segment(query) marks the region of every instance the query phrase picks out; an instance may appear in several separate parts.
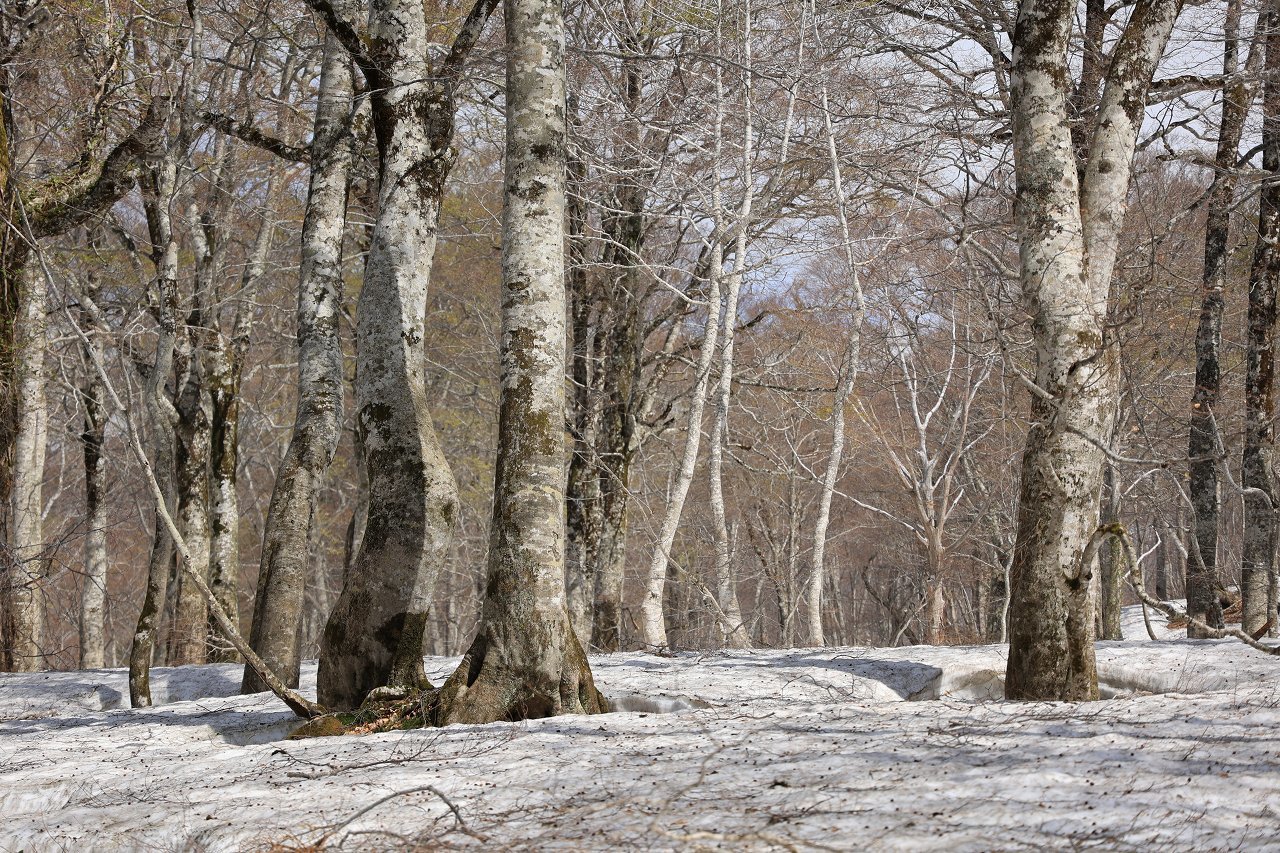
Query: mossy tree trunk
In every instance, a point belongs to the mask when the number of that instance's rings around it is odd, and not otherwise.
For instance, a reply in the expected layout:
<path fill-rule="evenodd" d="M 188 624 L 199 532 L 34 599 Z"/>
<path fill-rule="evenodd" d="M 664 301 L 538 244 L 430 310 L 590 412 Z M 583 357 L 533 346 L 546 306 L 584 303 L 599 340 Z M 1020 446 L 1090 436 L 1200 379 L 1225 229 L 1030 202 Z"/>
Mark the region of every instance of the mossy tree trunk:
<path fill-rule="evenodd" d="M 378 212 L 372 235 L 357 312 L 356 420 L 369 479 L 368 522 L 355 559 L 323 634 L 317 687 L 321 704 L 337 709 L 357 708 L 371 690 L 384 686 L 411 688 L 423 685 L 422 650 L 427 609 L 435 581 L 449 554 L 458 508 L 456 483 L 437 440 L 426 395 L 425 313 L 442 193 L 455 156 L 451 147 L 461 66 L 493 8 L 494 0 L 480 0 L 468 15 L 447 57 L 436 67 L 429 61 L 431 36 L 422 4 L 407 0 L 372 0 L 367 34 L 360 35 L 323 0 L 311 0 L 361 69 L 367 81 L 379 161 Z"/>
<path fill-rule="evenodd" d="M 1084 564 L 1086 546 L 1098 524 L 1104 441 L 1110 436 L 1115 416 L 1118 351 L 1105 334 L 1110 287 L 1125 210 L 1133 153 L 1151 79 L 1181 7 L 1179 0 L 1138 0 L 1114 48 L 1081 182 L 1072 143 L 1067 105 L 1069 78 L 1067 51 L 1077 4 L 1064 0 L 1022 0 L 1014 33 L 1011 84 L 1021 283 L 1025 305 L 1032 316 L 1037 362 L 1030 427 L 1023 454 L 1016 541 L 1012 570 L 1006 696 L 1017 699 L 1085 700 L 1098 698 L 1094 637 L 1094 603 L 1089 591 L 1092 566 Z"/>
<path fill-rule="evenodd" d="M 566 336 L 564 263 L 565 169 L 564 25 L 560 0 L 504 0 L 507 40 L 507 137 L 505 166 L 500 421 L 487 584 L 479 631 L 458 669 L 441 688 L 437 709 L 440 724 L 487 722 L 606 711 L 608 705 L 598 691 L 565 607 L 564 520 L 564 363 Z"/>

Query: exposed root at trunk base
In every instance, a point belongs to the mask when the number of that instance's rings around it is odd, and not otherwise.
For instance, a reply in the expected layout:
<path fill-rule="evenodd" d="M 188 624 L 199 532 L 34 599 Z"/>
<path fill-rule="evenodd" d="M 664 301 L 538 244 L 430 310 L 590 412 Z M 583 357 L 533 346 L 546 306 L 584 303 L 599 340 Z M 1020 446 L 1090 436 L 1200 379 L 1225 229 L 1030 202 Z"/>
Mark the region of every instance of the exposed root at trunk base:
<path fill-rule="evenodd" d="M 566 619 L 558 626 L 562 636 L 536 650 L 531 648 L 527 633 L 504 639 L 501 626 L 488 625 L 476 639 L 459 666 L 441 688 L 436 699 L 436 725 L 474 724 L 542 718 L 566 714 L 593 714 L 609 712 L 608 700 L 596 689 L 586 656 Z"/>
<path fill-rule="evenodd" d="M 526 640 L 506 649 L 481 633 L 452 676 L 439 688 L 408 689 L 382 688 L 371 693 L 358 711 L 326 714 L 309 721 L 287 737 L 292 740 L 319 737 L 367 734 L 459 724 L 481 724 L 543 718 L 567 714 L 593 714 L 610 712 L 608 700 L 596 689 L 587 659 L 567 622 L 563 639 L 530 658 L 531 648 Z"/>

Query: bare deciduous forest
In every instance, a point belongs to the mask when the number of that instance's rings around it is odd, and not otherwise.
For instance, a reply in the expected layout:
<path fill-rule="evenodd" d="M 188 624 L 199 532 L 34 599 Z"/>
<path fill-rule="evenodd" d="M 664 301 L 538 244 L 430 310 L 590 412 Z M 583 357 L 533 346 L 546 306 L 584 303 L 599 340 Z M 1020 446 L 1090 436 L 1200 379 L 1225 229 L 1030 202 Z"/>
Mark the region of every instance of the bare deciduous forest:
<path fill-rule="evenodd" d="M 230 693 L 275 692 L 314 736 L 644 710 L 617 697 L 620 660 L 765 660 L 791 667 L 781 649 L 985 647 L 962 697 L 1086 702 L 1116 695 L 1123 642 L 1176 635 L 1266 667 L 1277 650 L 1276 296 L 1280 275 L 1280 7 L 1274 0 L 987 0 L 818 3 L 813 0 L 465 0 L 186 0 L 6 0 L 0 25 L 0 671 L 127 670 L 127 707 L 179 702 L 168 667 L 222 663 Z M 719 841 L 767 848 L 779 839 L 756 833 Z M 1194 667 L 1246 671 L 1208 656 Z"/>

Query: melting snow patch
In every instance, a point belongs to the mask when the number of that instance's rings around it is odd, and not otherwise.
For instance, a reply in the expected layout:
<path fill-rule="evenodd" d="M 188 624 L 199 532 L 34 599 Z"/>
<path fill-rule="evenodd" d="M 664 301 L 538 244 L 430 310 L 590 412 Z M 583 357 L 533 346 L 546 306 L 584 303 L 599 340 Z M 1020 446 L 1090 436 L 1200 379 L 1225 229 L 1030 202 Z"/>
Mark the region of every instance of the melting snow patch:
<path fill-rule="evenodd" d="M 675 696 L 659 695 L 655 696 L 633 693 L 623 693 L 607 697 L 612 712 L 625 713 L 667 714 L 714 707 L 709 703 L 697 698 L 679 695 Z"/>

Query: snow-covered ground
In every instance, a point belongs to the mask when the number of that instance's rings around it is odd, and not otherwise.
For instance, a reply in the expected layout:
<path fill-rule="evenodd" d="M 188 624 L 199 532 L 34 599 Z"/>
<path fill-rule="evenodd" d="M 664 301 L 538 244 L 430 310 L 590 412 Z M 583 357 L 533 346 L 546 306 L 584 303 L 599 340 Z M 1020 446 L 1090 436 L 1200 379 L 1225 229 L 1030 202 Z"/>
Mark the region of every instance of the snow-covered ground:
<path fill-rule="evenodd" d="M 365 850 L 470 846 L 480 849 L 1017 850 L 1045 849 L 1280 850 L 1280 660 L 1228 641 L 1147 640 L 1140 616 L 1129 617 L 1125 642 L 1099 644 L 1099 671 L 1112 700 L 1081 704 L 998 702 L 1005 647 L 787 650 L 662 657 L 630 653 L 591 658 L 598 684 L 626 710 L 609 715 L 299 741 L 280 740 L 297 722 L 270 694 L 236 697 L 240 668 L 219 665 L 153 671 L 154 709 L 128 710 L 125 672 L 116 670 L 0 676 L 0 850 Z M 432 658 L 429 668 L 441 677 L 456 661 Z M 304 671 L 304 685 L 314 685 L 314 665 Z"/>

